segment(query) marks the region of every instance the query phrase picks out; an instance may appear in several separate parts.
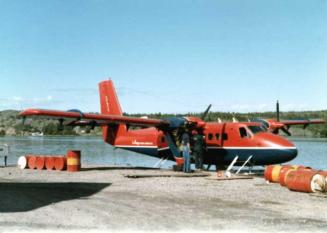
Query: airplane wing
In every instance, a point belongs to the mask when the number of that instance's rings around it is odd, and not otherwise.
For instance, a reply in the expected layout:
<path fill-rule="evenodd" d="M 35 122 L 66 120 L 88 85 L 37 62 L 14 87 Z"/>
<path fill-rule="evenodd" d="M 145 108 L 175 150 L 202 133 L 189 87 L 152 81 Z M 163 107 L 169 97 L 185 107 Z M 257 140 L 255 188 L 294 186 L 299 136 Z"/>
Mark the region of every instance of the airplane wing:
<path fill-rule="evenodd" d="M 69 123 L 64 125 L 75 126 L 85 126 L 89 125 L 94 127 L 95 126 L 103 126 L 113 124 L 125 124 L 137 126 L 154 127 L 160 127 L 169 126 L 170 123 L 168 121 L 157 119 L 149 119 L 116 115 L 97 114 L 87 113 L 83 113 L 79 110 L 59 111 L 55 110 L 33 109 L 28 109 L 23 111 L 18 115 L 25 117 L 30 117 L 34 116 L 54 119 L 58 119 L 60 121 L 68 121 Z"/>
<path fill-rule="evenodd" d="M 284 120 L 279 122 L 283 124 L 285 124 L 283 125 L 290 127 L 288 126 L 297 125 L 304 125 L 304 127 L 306 127 L 311 124 L 322 124 L 326 123 L 325 120 L 319 119 L 300 119 L 298 120 Z"/>
<path fill-rule="evenodd" d="M 285 120 L 281 121 L 271 120 L 267 120 L 267 121 L 269 124 L 269 130 L 274 133 L 277 134 L 278 134 L 279 130 L 281 130 L 288 135 L 291 136 L 291 134 L 289 130 L 290 127 L 294 125 L 303 125 L 304 130 L 308 125 L 313 124 L 325 124 L 326 122 L 325 120 L 321 119 L 299 119 L 297 120 Z"/>

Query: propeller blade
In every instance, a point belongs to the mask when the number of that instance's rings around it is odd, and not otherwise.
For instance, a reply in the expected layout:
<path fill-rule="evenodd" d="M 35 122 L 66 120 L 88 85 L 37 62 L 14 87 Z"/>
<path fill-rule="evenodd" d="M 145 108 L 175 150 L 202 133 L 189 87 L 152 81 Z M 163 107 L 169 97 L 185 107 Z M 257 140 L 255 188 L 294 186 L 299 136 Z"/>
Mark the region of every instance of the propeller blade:
<path fill-rule="evenodd" d="M 22 125 L 25 125 L 26 118 L 27 117 L 23 116 L 22 121 Z"/>
<path fill-rule="evenodd" d="M 64 130 L 64 124 L 63 126 L 64 119 L 59 119 L 58 131 L 59 130 L 60 131 Z"/>
<path fill-rule="evenodd" d="M 176 145 L 173 138 L 170 133 L 166 132 L 165 131 L 165 135 L 167 142 L 168 140 L 168 145 L 174 157 L 181 157 L 181 152 L 177 146 Z"/>
<path fill-rule="evenodd" d="M 282 127 L 281 130 L 286 134 L 289 136 L 291 136 L 291 134 L 289 130 L 285 127 Z"/>
<path fill-rule="evenodd" d="M 201 118 L 202 120 L 206 120 L 205 119 L 209 112 L 212 106 L 211 104 L 210 104 L 202 115 Z"/>
<path fill-rule="evenodd" d="M 278 100 L 277 99 L 276 108 L 276 117 L 278 123 L 280 121 L 280 117 L 279 104 Z"/>

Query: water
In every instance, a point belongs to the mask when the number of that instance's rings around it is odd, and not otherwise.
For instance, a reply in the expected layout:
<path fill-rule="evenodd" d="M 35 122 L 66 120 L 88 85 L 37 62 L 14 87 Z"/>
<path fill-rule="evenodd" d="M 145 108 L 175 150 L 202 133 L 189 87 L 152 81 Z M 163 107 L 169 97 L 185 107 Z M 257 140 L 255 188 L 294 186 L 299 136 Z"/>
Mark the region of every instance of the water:
<path fill-rule="evenodd" d="M 115 149 L 111 145 L 104 143 L 101 137 L 78 137 L 74 136 L 64 137 L 46 137 L 0 137 L 0 144 L 8 144 L 10 147 L 10 155 L 8 158 L 8 164 L 16 164 L 19 156 L 30 154 L 50 155 L 59 154 L 65 155 L 68 150 L 80 150 L 82 154 L 82 164 L 87 165 L 97 165 L 101 166 L 110 165 L 124 165 L 139 166 L 152 167 L 160 160 L 156 158 L 140 154 L 119 149 Z M 174 163 L 168 160 L 163 167 L 171 167 Z M 0 164 L 4 163 L 0 158 Z"/>
<path fill-rule="evenodd" d="M 290 162 L 293 164 L 297 164 L 309 166 L 313 168 L 325 170 L 327 170 L 327 138 L 318 139 L 316 138 L 309 139 L 303 138 L 292 138 L 291 140 L 295 145 L 298 149 L 298 155 L 295 159 Z"/>
<path fill-rule="evenodd" d="M 10 147 L 10 155 L 8 159 L 8 164 L 16 164 L 18 157 L 29 153 L 34 154 L 66 154 L 67 150 L 82 150 L 82 164 L 89 165 L 97 165 L 101 166 L 112 165 L 127 165 L 151 167 L 160 160 L 156 158 L 119 149 L 115 149 L 111 146 L 104 143 L 101 137 L 0 137 L 0 144 L 8 144 Z M 309 166 L 314 168 L 327 170 L 327 139 L 312 139 L 292 138 L 291 141 L 293 141 L 299 152 L 298 156 L 292 161 L 289 163 L 294 164 L 299 164 Z M 162 167 L 169 168 L 175 163 L 171 161 L 167 161 Z M 0 164 L 4 163 L 0 158 Z"/>

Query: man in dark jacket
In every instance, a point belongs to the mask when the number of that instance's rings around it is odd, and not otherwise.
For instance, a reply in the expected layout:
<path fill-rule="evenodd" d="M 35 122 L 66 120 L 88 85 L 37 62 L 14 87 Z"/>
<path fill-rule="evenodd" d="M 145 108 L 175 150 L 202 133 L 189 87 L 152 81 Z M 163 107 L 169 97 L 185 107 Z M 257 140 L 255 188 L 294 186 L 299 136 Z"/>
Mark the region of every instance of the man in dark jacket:
<path fill-rule="evenodd" d="M 194 131 L 193 142 L 194 144 L 193 149 L 193 153 L 195 161 L 195 168 L 198 169 L 203 169 L 203 157 L 206 146 L 205 144 L 204 135 L 198 132 L 199 131 Z"/>
<path fill-rule="evenodd" d="M 183 171 L 187 173 L 191 172 L 190 163 L 190 138 L 187 130 L 186 129 L 182 136 L 183 155 L 184 160 Z"/>

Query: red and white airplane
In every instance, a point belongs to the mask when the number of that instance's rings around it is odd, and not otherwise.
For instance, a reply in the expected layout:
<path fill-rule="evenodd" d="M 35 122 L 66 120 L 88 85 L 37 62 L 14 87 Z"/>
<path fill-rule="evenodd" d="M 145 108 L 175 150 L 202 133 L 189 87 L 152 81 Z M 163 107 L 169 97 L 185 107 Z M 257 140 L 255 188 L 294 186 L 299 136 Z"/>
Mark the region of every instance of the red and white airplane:
<path fill-rule="evenodd" d="M 322 120 L 316 121 L 291 121 L 283 122 L 271 120 L 261 120 L 254 122 L 206 122 L 203 120 L 209 111 L 210 105 L 201 118 L 193 117 L 175 117 L 164 119 L 149 119 L 124 116 L 112 81 L 107 80 L 99 83 L 101 110 L 101 114 L 95 114 L 83 113 L 78 110 L 63 111 L 34 109 L 27 109 L 19 114 L 24 117 L 38 116 L 58 119 L 61 125 L 66 126 L 81 126 L 102 127 L 104 141 L 115 147 L 140 153 L 160 158 L 167 158 L 171 160 L 175 160 L 178 164 L 183 164 L 183 159 L 179 147 L 182 133 L 187 129 L 189 133 L 196 129 L 204 134 L 207 148 L 204 157 L 204 164 L 215 164 L 219 166 L 229 165 L 238 155 L 237 165 L 241 165 L 252 155 L 249 165 L 262 165 L 283 163 L 291 160 L 297 156 L 297 149 L 294 144 L 284 137 L 272 133 L 296 124 L 326 123 Z M 141 126 L 137 129 L 133 129 L 129 126 Z"/>

